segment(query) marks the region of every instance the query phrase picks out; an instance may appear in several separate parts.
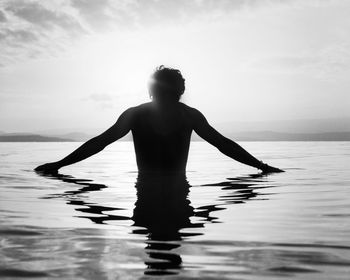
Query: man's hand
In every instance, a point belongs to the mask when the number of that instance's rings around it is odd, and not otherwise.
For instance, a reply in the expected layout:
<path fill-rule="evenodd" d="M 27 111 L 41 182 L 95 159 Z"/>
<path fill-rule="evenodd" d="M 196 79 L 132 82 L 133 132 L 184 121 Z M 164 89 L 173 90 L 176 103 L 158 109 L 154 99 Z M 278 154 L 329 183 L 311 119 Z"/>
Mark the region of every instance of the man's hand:
<path fill-rule="evenodd" d="M 270 166 L 267 164 L 263 164 L 261 168 L 259 169 L 261 169 L 263 173 L 276 173 L 285 172 L 285 171 L 275 167 L 271 166 Z"/>
<path fill-rule="evenodd" d="M 49 173 L 57 173 L 61 166 L 58 162 L 53 162 L 51 163 L 47 163 L 39 166 L 34 169 L 36 172 Z"/>

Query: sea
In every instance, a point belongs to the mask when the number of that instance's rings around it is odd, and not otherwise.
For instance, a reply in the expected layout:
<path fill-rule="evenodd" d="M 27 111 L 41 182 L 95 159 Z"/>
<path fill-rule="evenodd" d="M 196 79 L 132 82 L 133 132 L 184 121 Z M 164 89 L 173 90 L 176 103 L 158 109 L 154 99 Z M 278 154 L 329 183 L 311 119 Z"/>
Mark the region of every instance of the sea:
<path fill-rule="evenodd" d="M 57 175 L 39 175 L 32 170 L 40 164 L 61 159 L 82 143 L 74 142 L 61 143 L 0 143 L 0 279 L 210 279 L 350 279 L 350 142 L 238 142 L 258 158 L 287 172 L 264 175 L 255 169 L 241 164 L 225 156 L 205 142 L 191 142 L 186 177 L 174 178 L 145 179 L 138 176 L 132 142 L 116 142 L 98 154 L 82 162 L 61 169 Z"/>

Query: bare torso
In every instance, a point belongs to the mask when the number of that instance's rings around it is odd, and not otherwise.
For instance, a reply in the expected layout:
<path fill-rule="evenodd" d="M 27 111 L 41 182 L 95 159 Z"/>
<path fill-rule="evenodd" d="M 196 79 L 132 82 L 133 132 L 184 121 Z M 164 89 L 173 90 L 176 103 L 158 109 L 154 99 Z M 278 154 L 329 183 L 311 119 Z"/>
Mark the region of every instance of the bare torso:
<path fill-rule="evenodd" d="M 192 130 L 194 131 L 202 138 L 217 148 L 222 153 L 240 162 L 260 169 L 264 172 L 282 172 L 282 170 L 268 165 L 261 162 L 236 143 L 217 132 L 207 121 L 202 113 L 197 110 L 179 102 L 166 103 L 161 104 L 154 101 L 130 108 L 121 114 L 114 125 L 98 136 L 92 138 L 66 157 L 59 161 L 38 166 L 35 170 L 45 172 L 56 172 L 60 168 L 83 160 L 101 151 L 108 145 L 121 138 L 132 130 L 138 168 L 140 173 L 185 173 Z"/>
<path fill-rule="evenodd" d="M 178 103 L 167 107 L 156 106 L 151 102 L 136 107 L 134 113 L 131 127 L 134 143 L 138 168 L 140 172 L 185 172 L 192 130 L 193 129 L 189 111 L 189 107 L 182 103 Z"/>

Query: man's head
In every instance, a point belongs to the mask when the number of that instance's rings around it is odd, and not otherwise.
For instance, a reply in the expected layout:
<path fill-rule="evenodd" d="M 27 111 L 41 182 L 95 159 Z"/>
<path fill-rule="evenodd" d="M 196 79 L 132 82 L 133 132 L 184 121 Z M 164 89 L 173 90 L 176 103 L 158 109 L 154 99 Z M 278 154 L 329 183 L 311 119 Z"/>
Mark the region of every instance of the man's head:
<path fill-rule="evenodd" d="M 149 90 L 150 95 L 154 100 L 162 102 L 163 101 L 167 102 L 172 101 L 179 101 L 181 96 L 185 90 L 185 81 L 180 71 L 176 69 L 168 68 L 161 65 L 155 71 L 151 77 L 150 85 Z"/>

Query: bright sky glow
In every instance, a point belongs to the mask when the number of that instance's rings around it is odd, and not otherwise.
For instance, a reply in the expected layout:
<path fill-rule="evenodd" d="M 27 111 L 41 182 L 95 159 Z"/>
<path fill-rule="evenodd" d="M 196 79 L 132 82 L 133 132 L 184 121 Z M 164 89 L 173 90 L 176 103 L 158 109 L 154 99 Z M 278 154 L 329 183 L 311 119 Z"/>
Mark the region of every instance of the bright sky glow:
<path fill-rule="evenodd" d="M 181 69 L 186 81 L 186 91 L 182 101 L 201 110 L 211 122 L 271 120 L 288 119 L 349 117 L 350 61 L 350 2 L 341 0 L 249 1 L 107 1 L 12 1 L 0 1 L 0 130 L 7 132 L 65 130 L 85 131 L 96 128 L 105 128 L 113 123 L 120 113 L 129 106 L 148 101 L 147 80 L 155 67 L 161 64 Z"/>

